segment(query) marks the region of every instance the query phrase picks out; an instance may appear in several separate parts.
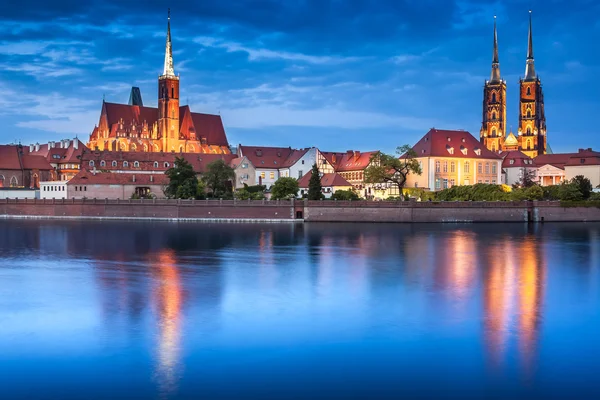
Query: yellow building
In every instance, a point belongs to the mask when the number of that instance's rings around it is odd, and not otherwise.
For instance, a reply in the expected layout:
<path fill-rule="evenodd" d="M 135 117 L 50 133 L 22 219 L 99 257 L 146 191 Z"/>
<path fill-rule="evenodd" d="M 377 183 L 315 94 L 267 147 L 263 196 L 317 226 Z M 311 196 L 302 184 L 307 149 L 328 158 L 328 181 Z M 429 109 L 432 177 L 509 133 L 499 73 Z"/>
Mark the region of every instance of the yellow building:
<path fill-rule="evenodd" d="M 428 189 L 432 191 L 439 191 L 457 185 L 470 185 L 478 183 L 501 184 L 501 168 L 502 158 L 485 147 L 473 136 L 469 132 L 460 130 L 438 130 L 433 127 L 412 149 L 417 153 L 415 157 L 422 169 L 422 175 L 410 174 L 407 178 L 406 187 Z"/>

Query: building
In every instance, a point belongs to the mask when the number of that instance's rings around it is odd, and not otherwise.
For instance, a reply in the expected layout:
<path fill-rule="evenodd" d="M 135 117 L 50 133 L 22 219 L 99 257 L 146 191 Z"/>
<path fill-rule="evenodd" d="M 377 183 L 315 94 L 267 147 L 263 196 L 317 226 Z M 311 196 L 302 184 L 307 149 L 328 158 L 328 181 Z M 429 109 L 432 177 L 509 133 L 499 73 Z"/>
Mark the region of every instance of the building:
<path fill-rule="evenodd" d="M 236 178 L 233 186 L 236 190 L 244 187 L 244 185 L 252 186 L 255 185 L 256 179 L 256 170 L 252 163 L 245 157 L 238 157 L 231 160 L 229 165 L 233 168 L 236 176 Z"/>
<path fill-rule="evenodd" d="M 30 155 L 40 156 L 45 158 L 47 162 L 51 165 L 55 172 L 55 180 L 66 181 L 75 176 L 81 169 L 81 155 L 88 150 L 84 144 L 76 138 L 74 139 L 64 139 L 57 142 L 52 140 L 46 144 L 29 144 L 28 151 Z"/>
<path fill-rule="evenodd" d="M 490 80 L 486 81 L 484 87 L 482 125 L 480 132 L 480 141 L 488 149 L 493 152 L 519 150 L 531 158 L 548 153 L 543 91 L 541 81 L 535 70 L 534 60 L 531 11 L 529 21 L 528 46 L 525 75 L 520 81 L 520 95 L 519 120 L 517 136 L 511 134 L 506 137 L 506 82 L 501 78 L 500 69 L 496 20 L 494 20 L 494 34 L 492 68 Z"/>
<path fill-rule="evenodd" d="M 422 170 L 422 175 L 409 174 L 406 183 L 406 187 L 428 189 L 432 191 L 439 191 L 457 185 L 471 185 L 476 183 L 501 184 L 501 170 L 502 158 L 497 154 L 489 150 L 467 131 L 443 130 L 433 128 L 412 148 L 416 153 L 415 159 L 419 162 Z"/>
<path fill-rule="evenodd" d="M 559 184 L 563 182 L 566 179 L 565 166 L 573 154 L 571 153 L 567 153 L 563 154 L 549 154 L 539 155 L 533 159 L 537 169 L 538 183 L 542 186 L 547 186 Z"/>
<path fill-rule="evenodd" d="M 40 182 L 39 198 L 44 199 L 67 199 L 67 181 L 49 181 L 47 182 Z"/>
<path fill-rule="evenodd" d="M 579 149 L 577 153 L 572 154 L 565 166 L 565 174 L 567 180 L 571 180 L 576 176 L 581 175 L 589 179 L 593 188 L 597 188 L 600 184 L 600 152 L 594 151 L 590 148 L 586 149 Z"/>
<path fill-rule="evenodd" d="M 193 113 L 188 105 L 180 106 L 180 77 L 174 73 L 169 14 L 163 74 L 158 77 L 158 108 L 144 106 L 139 88 L 132 88 L 129 104 L 117 104 L 103 101 L 98 125 L 94 127 L 89 139 L 88 147 L 93 150 L 141 152 L 168 152 L 191 153 L 230 154 L 230 150 L 220 115 Z"/>
<path fill-rule="evenodd" d="M 76 176 L 66 183 L 67 189 L 67 198 L 72 199 L 130 199 L 134 196 L 142 197 L 147 196 L 151 196 L 157 198 L 165 198 L 163 189 L 168 183 L 168 178 L 164 173 L 152 174 L 130 174 L 90 171 L 84 168 Z"/>
<path fill-rule="evenodd" d="M 533 181 L 537 183 L 537 166 L 532 158 L 519 151 L 509 151 L 500 153 L 500 155 L 503 159 L 502 164 L 502 183 L 509 185 L 520 185 L 523 181 L 523 179 L 527 173 Z"/>
<path fill-rule="evenodd" d="M 362 197 L 368 198 L 381 197 L 374 194 L 375 186 L 364 183 L 364 171 L 371 163 L 371 158 L 379 152 L 373 151 L 364 152 L 349 150 L 345 153 L 340 153 L 324 152 L 323 154 L 328 162 L 338 174 L 351 184 L 354 190 Z M 387 198 L 387 195 L 382 196 Z"/>
<path fill-rule="evenodd" d="M 20 145 L 0 145 L 0 188 L 21 188 L 38 189 L 40 181 L 55 180 L 56 176 L 54 169 L 48 162 L 45 157 L 29 153 L 29 148 Z"/>
<path fill-rule="evenodd" d="M 336 191 L 341 190 L 352 190 L 353 186 L 345 179 L 341 175 L 337 173 L 329 173 L 325 174 L 322 174 L 320 182 L 322 187 L 322 192 L 325 198 L 330 198 Z M 302 197 L 308 193 L 310 179 L 312 175 L 312 170 L 303 176 L 298 182 L 299 186 L 299 196 Z"/>

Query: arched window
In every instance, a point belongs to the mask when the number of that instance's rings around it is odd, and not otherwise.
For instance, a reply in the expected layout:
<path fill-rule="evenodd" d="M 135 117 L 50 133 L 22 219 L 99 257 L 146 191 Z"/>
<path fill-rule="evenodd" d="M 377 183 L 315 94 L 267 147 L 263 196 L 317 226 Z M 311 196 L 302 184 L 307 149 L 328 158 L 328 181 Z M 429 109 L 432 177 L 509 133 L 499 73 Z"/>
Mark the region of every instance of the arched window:
<path fill-rule="evenodd" d="M 106 163 L 103 159 L 100 163 L 100 166 L 103 167 L 107 164 Z"/>
<path fill-rule="evenodd" d="M 14 176 L 12 176 L 10 182 L 10 187 L 17 187 L 18 185 L 18 181 L 16 177 Z"/>
<path fill-rule="evenodd" d="M 527 95 L 531 95 L 531 87 L 528 87 L 527 90 Z"/>
<path fill-rule="evenodd" d="M 4 187 L 5 177 L 2 175 L 0 175 L 0 188 L 3 187 Z"/>
<path fill-rule="evenodd" d="M 496 114 L 494 111 L 492 114 L 492 120 L 496 120 Z M 495 132 L 495 129 L 492 131 Z M 494 132 L 493 134 L 495 134 Z"/>
<path fill-rule="evenodd" d="M 443 172 L 446 173 L 448 172 L 448 162 L 446 161 L 444 161 L 443 166 Z"/>
<path fill-rule="evenodd" d="M 495 103 L 496 101 L 496 93 L 493 93 L 492 96 L 492 102 Z M 495 120 L 495 117 L 494 118 Z"/>
<path fill-rule="evenodd" d="M 469 173 L 470 171 L 470 164 L 467 160 L 464 165 L 464 171 L 465 173 Z"/>
<path fill-rule="evenodd" d="M 531 134 L 531 129 L 529 126 L 527 129 L 527 133 L 528 135 Z"/>
<path fill-rule="evenodd" d="M 165 168 L 169 168 L 169 166 L 170 166 L 168 162 L 165 162 L 164 165 Z"/>
<path fill-rule="evenodd" d="M 148 152 L 148 148 L 147 144 L 144 143 L 143 146 L 143 150 L 144 152 Z"/>
<path fill-rule="evenodd" d="M 89 161 L 89 163 L 90 167 L 94 167 L 95 166 L 95 162 L 93 160 Z"/>
<path fill-rule="evenodd" d="M 182 144 L 179 148 L 180 153 L 182 153 L 184 150 L 184 148 Z"/>
<path fill-rule="evenodd" d="M 531 118 L 532 112 L 531 114 L 531 110 L 528 110 L 527 113 L 527 118 Z"/>
<path fill-rule="evenodd" d="M 526 143 L 526 149 L 529 150 L 531 149 L 531 140 L 528 139 Z"/>
<path fill-rule="evenodd" d="M 174 89 L 172 86 L 171 91 L 171 98 L 174 98 Z"/>
<path fill-rule="evenodd" d="M 495 127 L 494 129 L 493 127 L 491 134 L 492 137 L 496 137 L 497 132 Z"/>
<path fill-rule="evenodd" d="M 450 171 L 451 173 L 455 173 L 455 163 L 453 160 L 450 165 Z"/>
<path fill-rule="evenodd" d="M 492 173 L 495 174 L 497 173 L 497 165 L 498 164 L 494 163 L 492 165 Z"/>
<path fill-rule="evenodd" d="M 491 164 L 487 163 L 485 165 L 485 173 L 488 174 L 490 173 L 490 165 Z"/>
<path fill-rule="evenodd" d="M 139 162 L 137 161 L 134 162 L 134 167 L 137 168 L 139 168 Z"/>
<path fill-rule="evenodd" d="M 117 167 L 117 161 L 112 161 L 112 167 Z"/>
<path fill-rule="evenodd" d="M 155 161 L 154 164 L 154 168 L 158 168 L 159 167 L 159 163 Z"/>
<path fill-rule="evenodd" d="M 125 168 L 129 167 L 129 165 L 128 161 L 124 161 L 123 163 L 123 167 Z"/>
<path fill-rule="evenodd" d="M 478 163 L 478 173 L 481 174 L 483 173 L 483 167 L 482 163 Z"/>
<path fill-rule="evenodd" d="M 38 189 L 39 187 L 39 176 L 37 174 L 33 174 L 32 185 L 32 187 Z"/>
<path fill-rule="evenodd" d="M 440 171 L 440 161 L 436 161 L 435 164 L 435 170 L 438 174 Z"/>
<path fill-rule="evenodd" d="M 496 150 L 496 143 L 494 142 L 493 144 L 492 142 L 491 149 L 492 152 L 496 152 L 497 148 Z"/>

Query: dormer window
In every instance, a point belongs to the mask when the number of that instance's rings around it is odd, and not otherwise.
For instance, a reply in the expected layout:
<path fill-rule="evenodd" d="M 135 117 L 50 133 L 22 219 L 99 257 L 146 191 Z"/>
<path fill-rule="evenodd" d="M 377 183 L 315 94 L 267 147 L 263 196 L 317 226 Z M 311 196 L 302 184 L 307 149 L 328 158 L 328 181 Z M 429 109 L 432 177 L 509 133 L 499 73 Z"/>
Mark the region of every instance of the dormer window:
<path fill-rule="evenodd" d="M 102 167 L 105 167 L 106 163 L 103 159 L 100 163 L 101 168 Z"/>
<path fill-rule="evenodd" d="M 112 167 L 117 167 L 117 161 L 112 161 Z"/>
<path fill-rule="evenodd" d="M 479 148 L 475 148 L 474 151 L 477 156 L 480 156 L 481 154 L 481 149 Z"/>
<path fill-rule="evenodd" d="M 136 168 L 140 168 L 138 167 L 140 166 L 138 161 L 135 161 L 134 163 L 134 167 Z"/>
<path fill-rule="evenodd" d="M 513 159 L 510 160 L 510 165 L 513 165 L 515 160 Z"/>
<path fill-rule="evenodd" d="M 123 167 L 125 168 L 129 167 L 129 165 L 128 161 L 124 161 L 123 163 Z"/>
<path fill-rule="evenodd" d="M 465 143 L 466 142 L 465 138 L 463 138 L 461 139 L 462 143 Z"/>
<path fill-rule="evenodd" d="M 159 163 L 155 161 L 153 165 L 154 165 L 154 168 L 158 168 L 159 167 Z"/>
<path fill-rule="evenodd" d="M 451 140 L 451 138 L 449 137 L 447 137 L 447 141 L 450 142 Z"/>
<path fill-rule="evenodd" d="M 165 162 L 164 164 L 164 168 L 169 168 L 169 166 L 170 166 L 168 162 Z"/>
<path fill-rule="evenodd" d="M 454 153 L 454 148 L 448 145 L 447 144 L 446 148 L 449 154 L 453 155 Z"/>
<path fill-rule="evenodd" d="M 89 162 L 90 167 L 94 167 L 95 166 L 95 162 L 93 160 Z"/>
<path fill-rule="evenodd" d="M 463 146 L 461 146 L 461 151 L 463 155 L 467 155 L 467 148 Z"/>
<path fill-rule="evenodd" d="M 585 159 L 580 159 L 580 163 L 583 164 L 585 163 Z"/>

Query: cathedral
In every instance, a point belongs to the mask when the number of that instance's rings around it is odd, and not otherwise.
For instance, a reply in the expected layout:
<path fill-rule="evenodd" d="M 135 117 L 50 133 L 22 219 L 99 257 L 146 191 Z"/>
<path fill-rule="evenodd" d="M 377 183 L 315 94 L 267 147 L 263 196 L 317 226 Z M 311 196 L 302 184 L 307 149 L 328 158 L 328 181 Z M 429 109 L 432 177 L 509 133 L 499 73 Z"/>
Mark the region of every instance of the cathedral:
<path fill-rule="evenodd" d="M 144 106 L 139 88 L 132 88 L 129 104 L 120 104 L 103 101 L 99 122 L 92 132 L 87 146 L 92 150 L 111 151 L 165 152 L 231 154 L 222 121 L 219 115 L 204 114 L 191 112 L 189 106 L 180 106 L 179 76 L 174 73 L 169 14 L 163 74 L 158 77 L 158 108 Z"/>
<path fill-rule="evenodd" d="M 536 75 L 534 64 L 531 11 L 530 10 L 529 23 L 528 46 L 525 74 L 524 78 L 520 79 L 520 101 L 518 131 L 516 136 L 511 132 L 506 136 L 506 82 L 501 78 L 498 51 L 497 29 L 495 19 L 494 22 L 493 55 L 491 77 L 485 84 L 483 102 L 483 119 L 480 134 L 480 142 L 493 152 L 506 151 L 520 151 L 532 158 L 548 152 L 546 133 L 546 124 L 542 86 L 540 78 Z"/>

